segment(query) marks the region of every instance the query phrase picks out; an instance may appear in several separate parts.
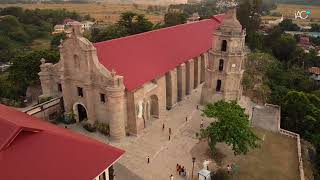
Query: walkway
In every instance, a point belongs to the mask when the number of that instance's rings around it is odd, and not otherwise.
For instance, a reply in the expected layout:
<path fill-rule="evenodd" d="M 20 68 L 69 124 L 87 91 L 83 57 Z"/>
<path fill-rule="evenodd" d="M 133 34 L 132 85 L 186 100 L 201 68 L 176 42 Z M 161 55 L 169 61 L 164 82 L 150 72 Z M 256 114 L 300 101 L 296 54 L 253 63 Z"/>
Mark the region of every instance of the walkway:
<path fill-rule="evenodd" d="M 119 161 L 120 164 L 115 165 L 116 180 L 140 179 L 139 178 L 147 180 L 156 180 L 169 179 L 170 174 L 174 175 L 175 179 L 184 179 L 176 174 L 175 169 L 177 163 L 182 164 L 187 170 L 189 176 L 191 176 L 192 160 L 191 150 L 199 141 L 196 137 L 196 132 L 199 132 L 201 118 L 203 118 L 206 126 L 210 123 L 208 119 L 200 116 L 201 112 L 195 108 L 199 102 L 200 96 L 200 88 L 193 91 L 192 95 L 187 96 L 186 98 L 170 111 L 169 111 L 159 119 L 154 120 L 138 137 L 131 136 L 124 139 L 119 142 L 108 142 L 114 146 L 124 149 L 126 152 L 123 157 Z M 108 140 L 103 136 L 97 133 L 88 133 L 82 129 L 77 125 L 76 124 L 68 127 L 74 129 L 101 141 L 107 143 Z M 195 176 L 200 168 L 202 168 L 202 162 L 196 161 L 195 168 Z M 172 136 L 170 142 L 168 139 L 168 130 L 169 126 L 172 130 Z M 147 165 L 147 156 L 150 156 L 150 163 Z M 162 131 L 162 124 L 165 123 L 165 131 Z M 186 123 L 186 116 L 188 116 L 188 120 Z M 131 172 L 122 172 L 128 170 Z"/>

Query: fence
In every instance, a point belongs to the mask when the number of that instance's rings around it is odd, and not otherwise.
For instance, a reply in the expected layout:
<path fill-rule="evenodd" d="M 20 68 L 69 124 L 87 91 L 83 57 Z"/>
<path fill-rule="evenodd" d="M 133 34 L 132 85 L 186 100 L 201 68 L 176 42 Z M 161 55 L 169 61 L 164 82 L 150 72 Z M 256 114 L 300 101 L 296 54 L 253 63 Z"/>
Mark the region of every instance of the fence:
<path fill-rule="evenodd" d="M 302 157 L 301 148 L 300 135 L 290 131 L 285 130 L 280 128 L 279 131 L 280 134 L 287 136 L 291 138 L 295 138 L 297 141 L 298 156 L 299 164 L 300 180 L 305 180 L 304 173 Z"/>

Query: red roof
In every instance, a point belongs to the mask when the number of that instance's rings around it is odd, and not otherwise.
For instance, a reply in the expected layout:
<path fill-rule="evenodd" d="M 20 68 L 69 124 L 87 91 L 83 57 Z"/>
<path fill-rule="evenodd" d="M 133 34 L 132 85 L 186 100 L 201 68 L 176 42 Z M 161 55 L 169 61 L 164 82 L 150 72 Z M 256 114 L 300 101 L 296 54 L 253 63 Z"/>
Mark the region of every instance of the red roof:
<path fill-rule="evenodd" d="M 220 24 L 223 17 L 223 15 L 217 15 L 210 19 L 202 20 L 197 22 L 189 23 L 161 29 L 139 34 L 117 39 L 96 43 L 93 45 L 96 47 L 98 56 L 100 63 L 110 70 L 114 69 L 117 74 L 124 76 L 124 83 L 127 90 L 131 91 L 139 87 L 145 83 L 161 76 L 165 74 L 165 73 L 190 59 L 194 58 L 207 51 L 212 47 L 212 34 Z"/>
<path fill-rule="evenodd" d="M 308 73 L 309 72 L 313 74 L 320 75 L 320 67 L 312 67 L 308 69 Z"/>
<path fill-rule="evenodd" d="M 67 129 L 61 128 L 36 118 L 10 108 L 0 104 L 0 179 L 9 180 L 64 180 L 68 179 L 85 180 L 92 180 L 121 157 L 124 151 L 81 135 L 74 133 Z"/>

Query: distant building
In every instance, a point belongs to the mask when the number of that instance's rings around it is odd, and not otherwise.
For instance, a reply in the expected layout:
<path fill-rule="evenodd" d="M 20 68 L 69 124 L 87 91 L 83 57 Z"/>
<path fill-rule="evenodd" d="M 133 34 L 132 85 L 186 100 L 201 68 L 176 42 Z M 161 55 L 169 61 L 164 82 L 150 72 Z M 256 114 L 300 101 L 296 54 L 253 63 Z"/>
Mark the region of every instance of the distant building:
<path fill-rule="evenodd" d="M 319 83 L 320 83 L 320 67 L 312 67 L 308 69 L 308 73 L 309 73 L 311 78 Z"/>
<path fill-rule="evenodd" d="M 7 180 L 96 180 L 109 180 L 109 176 L 113 176 L 113 164 L 118 161 L 120 157 L 124 154 L 124 151 L 119 149 L 73 132 L 67 129 L 59 127 L 0 104 L 0 179 Z"/>
<path fill-rule="evenodd" d="M 284 19 L 283 14 L 282 17 L 278 19 L 274 20 L 272 20 L 268 21 L 268 24 L 272 27 L 279 25 Z"/>
<path fill-rule="evenodd" d="M 95 23 L 91 21 L 84 21 L 80 23 L 83 25 L 83 29 L 86 30 L 90 30 Z"/>
<path fill-rule="evenodd" d="M 11 65 L 12 67 L 12 63 L 7 63 L 3 64 L 0 64 L 0 72 L 4 72 L 10 68 Z"/>
<path fill-rule="evenodd" d="M 314 46 L 313 47 L 308 36 L 302 36 L 304 35 L 300 36 L 299 41 L 297 45 L 298 45 L 298 47 L 302 48 L 306 53 L 310 53 L 308 52 L 312 49 L 315 49 Z"/>
<path fill-rule="evenodd" d="M 187 23 L 195 22 L 200 20 L 200 17 L 198 13 L 193 13 L 192 16 L 191 16 L 187 19 Z"/>

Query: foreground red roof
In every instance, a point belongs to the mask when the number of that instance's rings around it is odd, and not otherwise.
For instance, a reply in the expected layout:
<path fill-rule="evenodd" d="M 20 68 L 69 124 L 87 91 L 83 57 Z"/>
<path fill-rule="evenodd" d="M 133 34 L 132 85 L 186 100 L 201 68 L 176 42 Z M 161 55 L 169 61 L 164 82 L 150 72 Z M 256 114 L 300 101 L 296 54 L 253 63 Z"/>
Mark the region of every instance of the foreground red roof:
<path fill-rule="evenodd" d="M 223 15 L 215 15 L 212 19 L 208 19 L 186 24 L 179 25 L 139 34 L 117 39 L 96 43 L 93 45 L 96 47 L 100 63 L 106 67 L 110 72 L 113 68 L 120 75 L 124 76 L 124 83 L 127 90 L 131 91 L 139 87 L 145 83 L 163 75 L 167 72 L 190 59 L 194 58 L 207 51 L 212 47 L 212 34 L 216 28 L 220 25 Z"/>
<path fill-rule="evenodd" d="M 61 128 L 33 117 L 0 104 L 0 179 L 7 180 L 68 180 L 92 180 L 115 162 L 124 152 L 124 151 L 100 142 L 94 140 L 82 135 L 71 132 L 67 129 Z"/>

